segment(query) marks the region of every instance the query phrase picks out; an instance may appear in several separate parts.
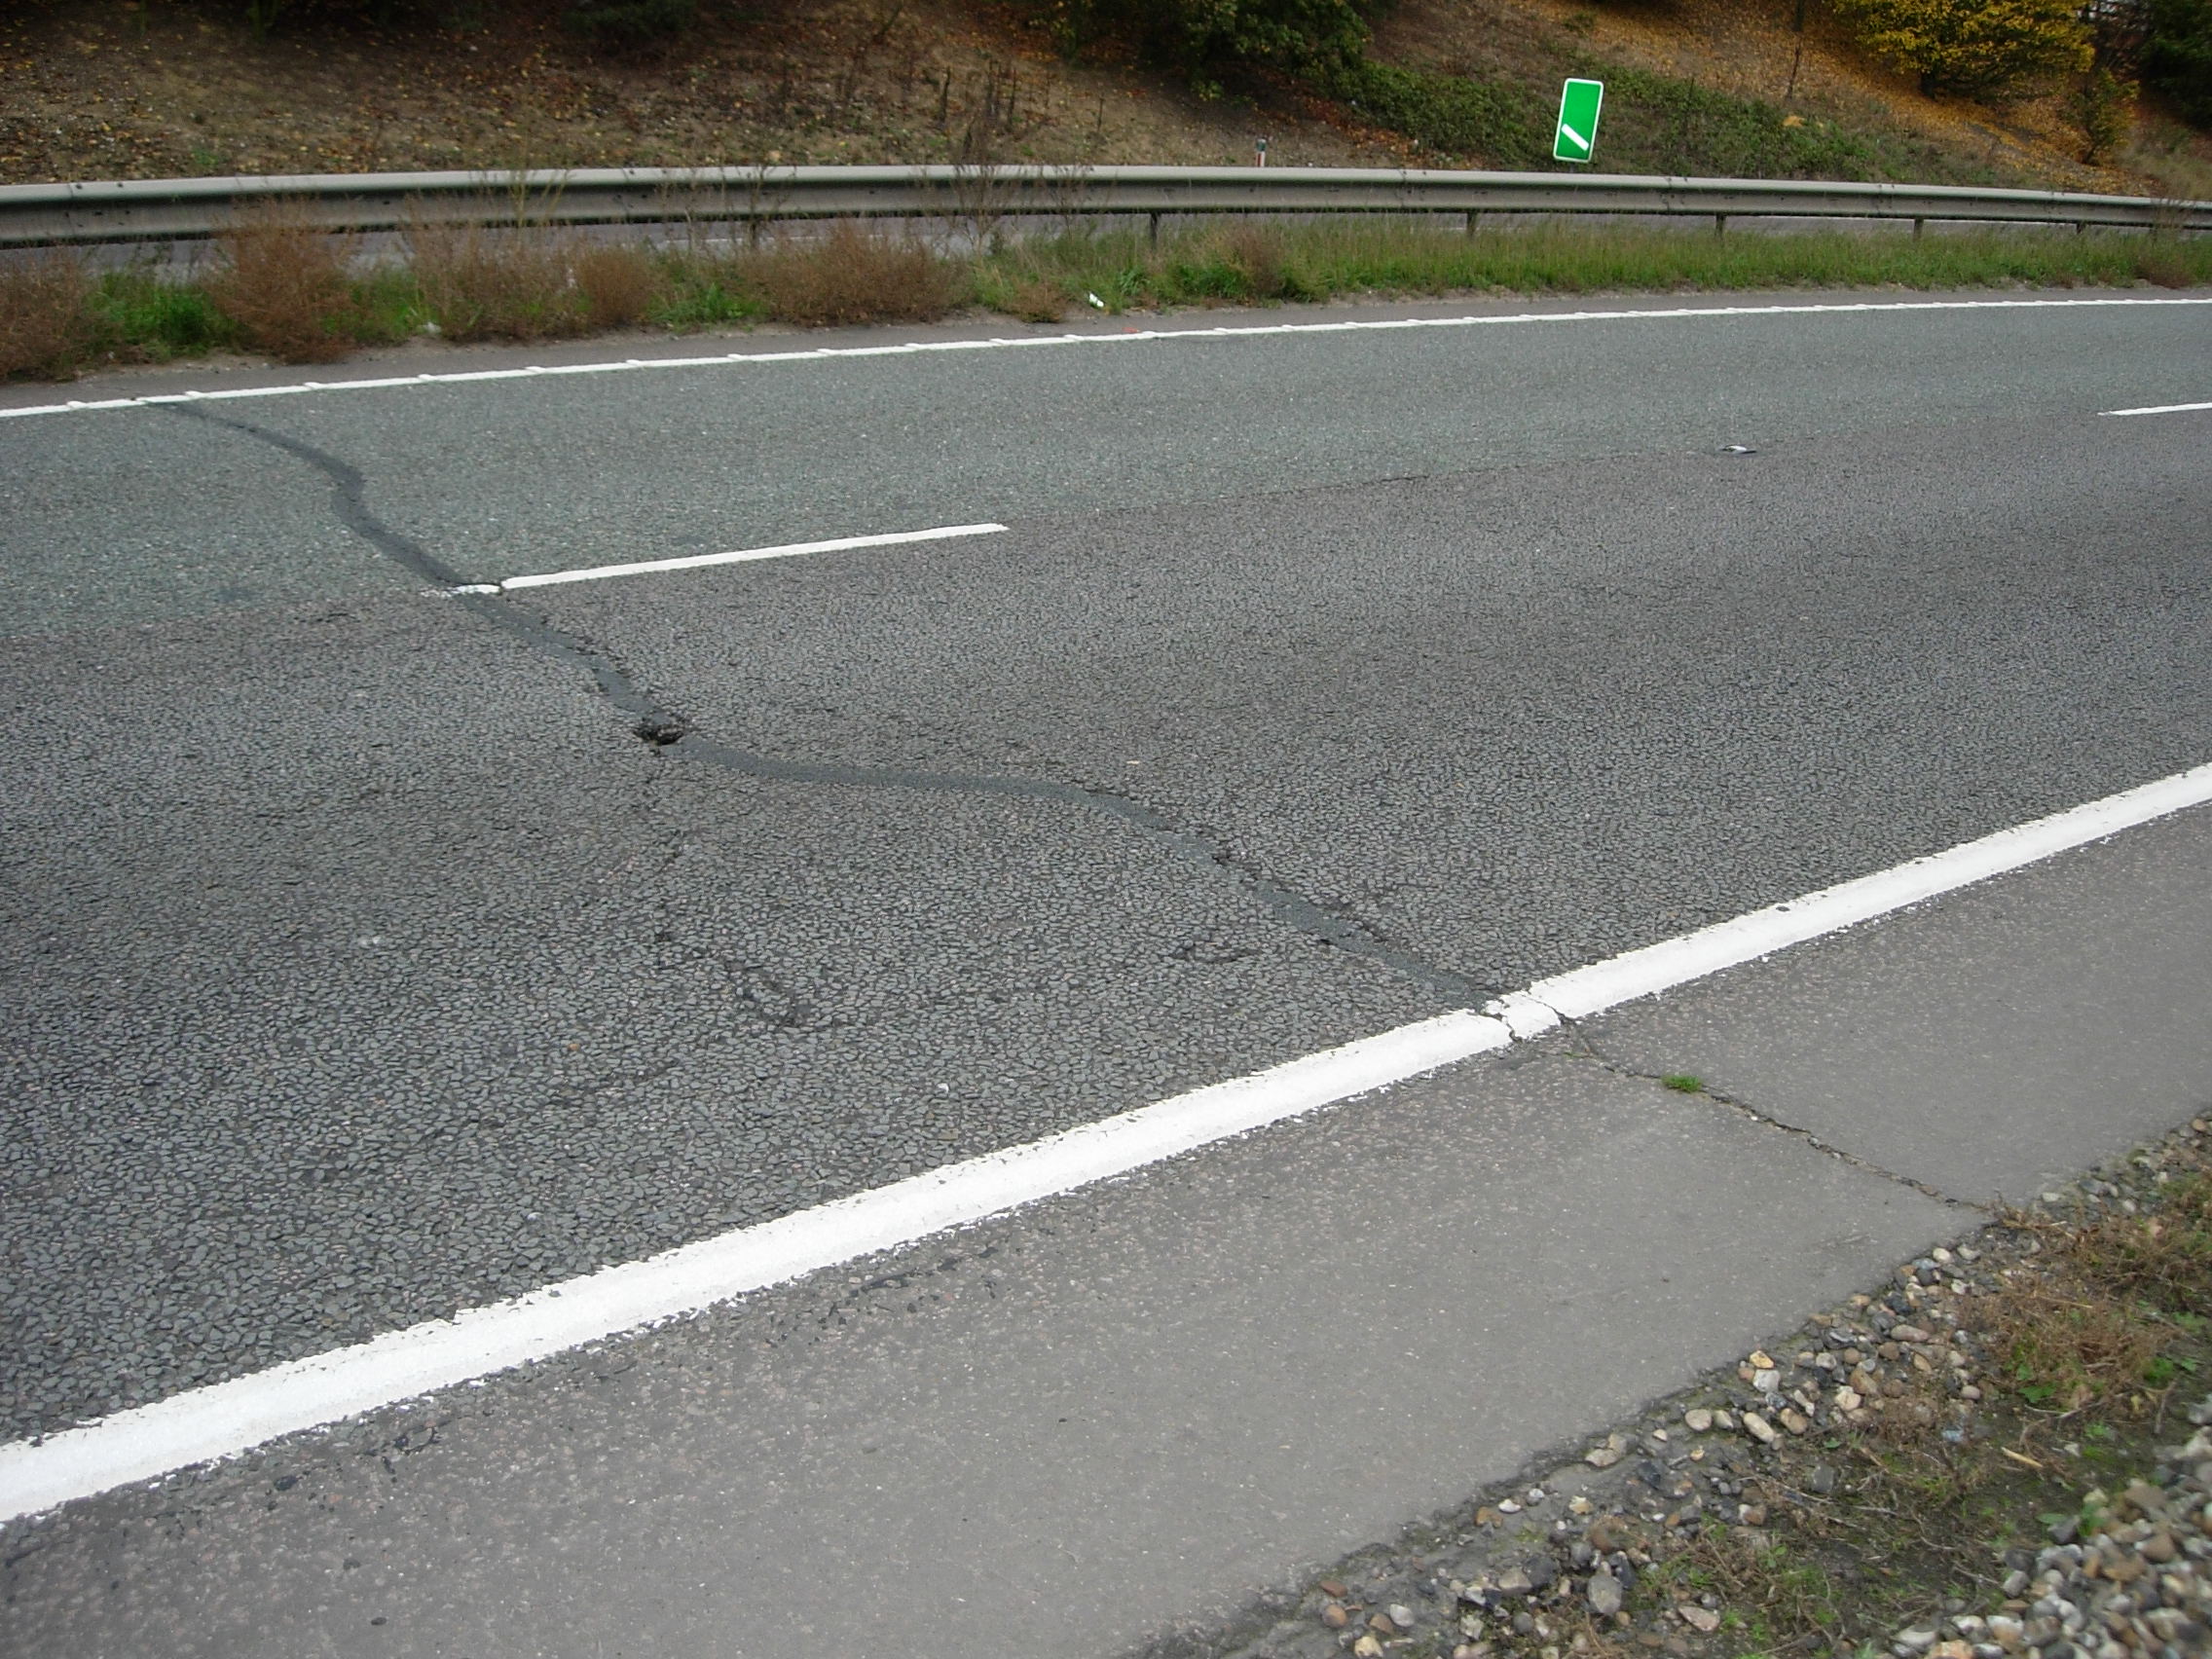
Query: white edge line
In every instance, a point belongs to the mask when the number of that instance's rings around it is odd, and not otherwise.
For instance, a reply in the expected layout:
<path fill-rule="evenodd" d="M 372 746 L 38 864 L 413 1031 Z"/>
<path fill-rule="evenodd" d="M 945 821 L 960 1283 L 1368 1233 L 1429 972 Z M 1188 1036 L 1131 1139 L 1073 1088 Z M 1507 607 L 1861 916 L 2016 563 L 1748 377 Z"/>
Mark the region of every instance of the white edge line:
<path fill-rule="evenodd" d="M 2212 799 L 2212 762 L 2172 776 L 1643 948 L 1541 980 L 1491 1009 L 1523 1035 L 1548 1012 L 1556 1017 L 1579 1018 L 1663 991 L 2053 856 L 2061 852 Z"/>
<path fill-rule="evenodd" d="M 2114 417 L 2148 416 L 2186 412 L 2212 411 L 2212 401 L 2204 402 L 2103 411 L 2098 412 L 2103 416 Z"/>
<path fill-rule="evenodd" d="M 36 1440 L 0 1446 L 0 1523 L 244 1452 L 287 1434 L 318 1427 L 713 1305 L 1160 1161 L 1508 1045 L 1560 1023 L 1673 988 L 2212 799 L 2210 763 L 1670 940 L 1538 981 L 1485 1010 L 1454 1012 L 1056 1134 L 457 1315 L 171 1397 Z"/>
<path fill-rule="evenodd" d="M 453 592 L 496 592 L 756 561 L 796 557 L 824 552 L 1003 534 L 1009 527 L 996 523 L 980 523 L 905 532 L 884 533 L 742 550 L 672 558 L 514 577 L 493 584 L 466 584 Z"/>
<path fill-rule="evenodd" d="M 0 408 L 0 420 L 225 400 L 572 376 L 1042 347 L 1505 325 L 1654 319 L 1904 312 L 2181 306 L 2212 306 L 2212 298 L 2178 295 L 2163 297 L 1870 302 L 1536 313 L 1421 318 L 1352 319 L 1333 322 L 1127 330 L 1114 333 L 1078 333 L 749 352 L 451 372 L 168 393 Z"/>
<path fill-rule="evenodd" d="M 0 1446 L 0 1522 L 242 1452 L 279 1437 L 333 1422 L 731 1299 L 1143 1166 L 1507 1045 L 1504 1024 L 1458 1011 L 1191 1092 L 1000 1153 L 989 1154 L 865 1193 L 334 1351 L 190 1391 L 39 1440 Z"/>
<path fill-rule="evenodd" d="M 0 1523 L 245 1452 L 284 1435 L 318 1427 L 707 1307 L 1162 1161 L 1502 1047 L 1560 1023 L 1637 1000 L 2003 873 L 2212 799 L 2211 763 L 1673 940 L 1539 981 L 1476 1013 L 1454 1012 L 1057 1134 L 504 1301 L 196 1390 L 35 1440 L 0 1446 Z"/>

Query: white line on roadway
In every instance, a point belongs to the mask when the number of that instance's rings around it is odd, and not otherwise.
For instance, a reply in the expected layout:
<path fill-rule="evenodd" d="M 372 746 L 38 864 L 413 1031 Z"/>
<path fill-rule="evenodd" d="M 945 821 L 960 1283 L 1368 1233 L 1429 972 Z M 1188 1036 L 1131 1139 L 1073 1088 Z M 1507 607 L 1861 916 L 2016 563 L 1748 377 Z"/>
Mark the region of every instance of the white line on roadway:
<path fill-rule="evenodd" d="M 1004 524 L 982 523 L 903 532 L 876 534 L 710 554 L 686 556 L 513 577 L 493 583 L 465 584 L 452 591 L 469 593 L 498 593 L 523 588 L 589 581 L 738 563 L 796 557 L 825 552 L 1001 534 L 1008 529 Z"/>
<path fill-rule="evenodd" d="M 2212 799 L 2211 763 L 1676 939 L 1544 979 L 1477 1013 L 1461 1010 L 832 1202 L 325 1353 L 184 1393 L 37 1440 L 0 1446 L 0 1523 L 166 1474 L 667 1319 L 1162 1161 L 1502 1047 L 1569 1018 L 1586 1016 L 1928 900 Z"/>
<path fill-rule="evenodd" d="M 1356 319 L 1333 322 L 1129 330 L 1118 333 L 1077 333 L 733 353 L 706 356 L 621 360 L 296 384 L 0 408 L 0 420 L 209 401 L 265 398 L 326 391 L 387 389 L 424 386 L 608 374 L 639 371 L 1088 345 L 1598 321 L 1985 310 L 2058 309 L 2212 305 L 2212 298 L 2177 296 L 2064 299 L 1871 302 L 1512 313 L 1431 318 Z"/>
<path fill-rule="evenodd" d="M 2100 411 L 2101 415 L 2114 417 L 2157 415 L 2184 412 L 2212 411 L 2212 402 L 2201 402 L 2106 411 Z"/>

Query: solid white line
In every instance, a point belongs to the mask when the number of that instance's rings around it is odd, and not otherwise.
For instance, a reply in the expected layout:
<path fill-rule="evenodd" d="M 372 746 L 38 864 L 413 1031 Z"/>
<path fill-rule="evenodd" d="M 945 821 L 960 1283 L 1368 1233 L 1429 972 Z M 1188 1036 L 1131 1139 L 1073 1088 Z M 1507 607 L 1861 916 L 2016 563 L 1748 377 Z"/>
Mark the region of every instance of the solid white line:
<path fill-rule="evenodd" d="M 2115 417 L 2157 415 L 2184 412 L 2195 412 L 2212 410 L 2212 401 L 2172 405 L 2102 411 L 2101 415 Z"/>
<path fill-rule="evenodd" d="M 739 563 L 796 557 L 824 552 L 1000 534 L 1008 529 L 1004 524 L 984 523 L 903 532 L 877 534 L 718 553 L 672 558 L 514 577 L 493 584 L 470 584 L 461 591 L 502 591 Z"/>
<path fill-rule="evenodd" d="M 0 1446 L 0 1522 L 175 1471 L 714 1305 L 1167 1159 L 1503 1047 L 1514 1041 L 1855 925 L 2212 799 L 2209 764 L 1684 936 L 1542 980 L 1477 1013 L 1459 1011 L 865 1193 L 364 1343 L 185 1393 L 35 1441 Z"/>
<path fill-rule="evenodd" d="M 1492 1006 L 1489 1011 L 1509 1020 L 1520 1037 L 1560 1019 L 1583 1017 L 1687 982 L 2046 859 L 2064 851 L 2212 799 L 2212 764 L 2205 765 L 1692 933 L 1547 978 Z"/>
<path fill-rule="evenodd" d="M 712 1305 L 1112 1176 L 1507 1045 L 1510 1038 L 1498 1021 L 1462 1012 L 1450 1014 L 853 1197 L 346 1348 L 184 1393 L 38 1441 L 0 1446 L 0 1522 L 231 1455 L 283 1435 L 331 1422 Z"/>
<path fill-rule="evenodd" d="M 608 360 L 589 363 L 437 373 L 88 400 L 0 409 L 0 420 L 214 401 L 276 397 L 317 392 L 408 388 L 428 386 L 637 372 L 1020 349 L 1300 335 L 1656 319 L 1991 310 L 2063 309 L 2212 305 L 2212 298 L 2170 296 L 1802 304 L 1513 313 L 1431 318 L 1353 319 L 1334 322 L 1192 327 L 907 343 L 867 347 L 821 348 L 671 358 Z"/>

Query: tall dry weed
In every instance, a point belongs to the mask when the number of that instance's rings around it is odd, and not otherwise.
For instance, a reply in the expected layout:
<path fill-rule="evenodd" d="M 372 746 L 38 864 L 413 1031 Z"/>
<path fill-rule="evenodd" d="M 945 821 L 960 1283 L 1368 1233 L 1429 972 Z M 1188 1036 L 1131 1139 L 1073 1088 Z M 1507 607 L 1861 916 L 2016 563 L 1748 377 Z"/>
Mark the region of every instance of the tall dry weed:
<path fill-rule="evenodd" d="M 332 361 L 355 350 L 358 313 L 347 268 L 350 244 L 313 222 L 299 203 L 274 202 L 245 211 L 218 240 L 223 263 L 207 286 L 214 305 L 238 326 L 247 345 L 288 363 Z"/>
<path fill-rule="evenodd" d="M 2185 252 L 2172 241 L 2164 239 L 2146 239 L 2145 243 L 2135 251 L 2134 261 L 2137 275 L 2141 279 L 2161 287 L 2181 289 L 2195 285 L 2199 279 Z"/>
<path fill-rule="evenodd" d="M 73 377 L 91 350 L 93 330 L 88 308 L 92 285 L 81 260 L 55 251 L 35 261 L 0 266 L 0 381 L 17 377 L 62 381 Z"/>
<path fill-rule="evenodd" d="M 937 319 L 953 308 L 956 289 L 951 271 L 930 249 L 916 241 L 877 235 L 843 221 L 818 240 L 786 243 L 746 258 L 742 274 L 757 289 L 771 315 L 782 321 L 810 326 Z"/>
<path fill-rule="evenodd" d="M 1051 323 L 1064 319 L 1070 303 L 1064 287 L 1048 276 L 1034 276 L 1015 283 L 1009 291 L 1003 305 L 1011 314 L 1034 323 Z"/>
<path fill-rule="evenodd" d="M 530 341 L 576 334 L 588 326 L 587 300 L 571 277 L 570 249 L 564 237 L 538 227 L 522 227 L 495 232 L 480 224 L 434 225 L 418 223 L 406 233 L 412 264 L 425 309 L 443 336 L 457 342 L 492 339 Z"/>
<path fill-rule="evenodd" d="M 616 328 L 633 326 L 643 320 L 662 292 L 660 272 L 650 251 L 639 246 L 603 244 L 584 247 L 575 253 L 571 263 L 573 280 L 592 327 Z"/>
<path fill-rule="evenodd" d="M 2018 1286 L 1993 1297 L 1981 1316 L 1999 1368 L 2001 1381 L 2032 1408 L 2073 1414 L 2092 1405 L 2120 1413 L 2141 1403 L 2147 1369 L 2167 1345 L 2171 1332 L 2147 1320 L 2122 1300 L 2107 1296 L 2068 1294 L 2079 1286 Z"/>
<path fill-rule="evenodd" d="M 1266 299 L 1282 297 L 1286 287 L 1284 237 L 1276 227 L 1247 218 L 1235 218 L 1221 232 L 1221 242 L 1226 260 L 1243 274 L 1251 297 Z"/>

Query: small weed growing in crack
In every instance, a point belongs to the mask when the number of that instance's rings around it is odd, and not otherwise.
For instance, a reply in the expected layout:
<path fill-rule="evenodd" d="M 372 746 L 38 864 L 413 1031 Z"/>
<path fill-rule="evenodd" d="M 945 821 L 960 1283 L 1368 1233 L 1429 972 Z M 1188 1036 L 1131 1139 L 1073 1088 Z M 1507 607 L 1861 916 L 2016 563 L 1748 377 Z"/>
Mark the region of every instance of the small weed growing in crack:
<path fill-rule="evenodd" d="M 1665 1088 L 1678 1092 L 1689 1093 L 1701 1093 L 1705 1091 L 1705 1085 L 1702 1079 L 1692 1074 L 1669 1074 L 1660 1080 Z"/>

